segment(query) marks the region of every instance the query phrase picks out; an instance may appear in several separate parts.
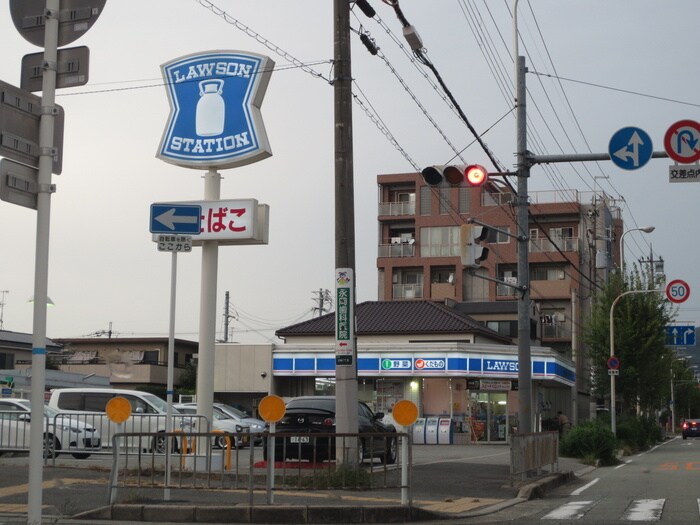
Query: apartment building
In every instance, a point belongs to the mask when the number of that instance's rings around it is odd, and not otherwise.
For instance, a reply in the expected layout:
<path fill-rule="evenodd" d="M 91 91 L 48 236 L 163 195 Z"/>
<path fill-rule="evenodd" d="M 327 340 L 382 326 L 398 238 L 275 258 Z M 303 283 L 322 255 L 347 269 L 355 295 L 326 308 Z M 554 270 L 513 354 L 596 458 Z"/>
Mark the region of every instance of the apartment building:
<path fill-rule="evenodd" d="M 495 178 L 480 187 L 442 183 L 438 186 L 427 186 L 419 173 L 378 175 L 378 299 L 395 301 L 419 299 L 446 302 L 503 335 L 517 338 L 517 289 L 507 286 L 518 282 L 515 193 L 509 184 Z M 592 294 L 619 262 L 618 243 L 623 227 L 619 208 L 609 196 L 598 192 L 581 193 L 572 189 L 530 193 L 528 235 L 532 338 L 576 363 L 576 401 L 573 411 L 583 415 L 590 410 L 588 370 L 580 339 L 582 321 L 590 311 Z M 489 255 L 479 268 L 467 268 L 461 262 L 460 228 L 470 217 L 491 226 L 486 239 Z"/>

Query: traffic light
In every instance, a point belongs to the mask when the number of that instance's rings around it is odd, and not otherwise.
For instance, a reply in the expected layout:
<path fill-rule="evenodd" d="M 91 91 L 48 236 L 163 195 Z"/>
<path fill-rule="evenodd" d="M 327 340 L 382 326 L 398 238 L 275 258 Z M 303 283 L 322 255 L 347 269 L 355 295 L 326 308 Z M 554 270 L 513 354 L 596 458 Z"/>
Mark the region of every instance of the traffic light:
<path fill-rule="evenodd" d="M 480 267 L 482 262 L 488 258 L 489 250 L 484 245 L 488 235 L 488 228 L 478 225 L 462 224 L 460 230 L 461 263 L 467 267 L 476 268 Z"/>
<path fill-rule="evenodd" d="M 436 186 L 441 184 L 443 180 L 447 181 L 450 185 L 458 185 L 464 182 L 471 186 L 481 186 L 488 180 L 488 172 L 483 166 L 475 164 L 471 165 L 460 165 L 430 166 L 423 169 L 421 173 L 425 182 L 430 186 Z"/>

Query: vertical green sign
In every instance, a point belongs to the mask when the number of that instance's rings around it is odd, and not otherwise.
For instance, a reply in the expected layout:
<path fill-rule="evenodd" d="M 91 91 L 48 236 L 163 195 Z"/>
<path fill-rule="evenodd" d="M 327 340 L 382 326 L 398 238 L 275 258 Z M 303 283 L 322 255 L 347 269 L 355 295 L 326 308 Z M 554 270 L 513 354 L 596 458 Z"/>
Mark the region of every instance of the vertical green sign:
<path fill-rule="evenodd" d="M 354 315 L 353 308 L 354 304 L 353 295 L 353 289 L 354 285 L 352 268 L 341 268 L 336 270 L 336 344 L 335 348 L 336 366 L 353 366 L 354 344 Z"/>

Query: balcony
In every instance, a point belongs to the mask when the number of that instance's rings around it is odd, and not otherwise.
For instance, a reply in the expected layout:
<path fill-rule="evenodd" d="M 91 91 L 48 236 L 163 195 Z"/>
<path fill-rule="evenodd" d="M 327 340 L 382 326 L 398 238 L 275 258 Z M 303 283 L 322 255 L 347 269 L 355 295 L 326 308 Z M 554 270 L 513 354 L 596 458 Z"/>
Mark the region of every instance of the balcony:
<path fill-rule="evenodd" d="M 380 244 L 378 247 L 378 257 L 411 257 L 415 256 L 415 244 L 403 243 L 393 243 L 389 244 Z"/>
<path fill-rule="evenodd" d="M 542 324 L 542 336 L 543 340 L 549 340 L 553 339 L 562 340 L 570 340 L 572 335 L 570 323 L 558 322 L 548 324 Z"/>
<path fill-rule="evenodd" d="M 579 252 L 579 241 L 578 237 L 569 237 L 567 238 L 553 238 L 551 241 L 547 238 L 531 238 L 529 241 L 529 252 L 534 253 L 555 252 L 559 251 L 566 252 Z"/>
<path fill-rule="evenodd" d="M 392 291 L 393 299 L 423 299 L 423 284 L 394 284 Z"/>
<path fill-rule="evenodd" d="M 415 202 L 381 202 L 379 205 L 378 216 L 415 216 Z"/>

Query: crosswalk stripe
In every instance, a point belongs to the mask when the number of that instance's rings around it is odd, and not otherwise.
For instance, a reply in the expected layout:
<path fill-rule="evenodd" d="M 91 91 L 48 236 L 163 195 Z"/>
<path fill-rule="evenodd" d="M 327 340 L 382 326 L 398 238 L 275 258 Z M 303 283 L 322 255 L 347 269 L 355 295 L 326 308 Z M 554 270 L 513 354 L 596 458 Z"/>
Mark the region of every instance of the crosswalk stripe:
<path fill-rule="evenodd" d="M 588 507 L 592 505 L 593 501 L 577 501 L 575 502 L 570 502 L 554 510 L 542 517 L 542 519 L 563 520 L 580 519 L 585 513 Z"/>
<path fill-rule="evenodd" d="M 643 499 L 641 500 L 635 500 L 625 513 L 623 515 L 621 519 L 627 521 L 656 521 L 660 520 L 663 509 L 665 503 L 665 499 Z"/>

